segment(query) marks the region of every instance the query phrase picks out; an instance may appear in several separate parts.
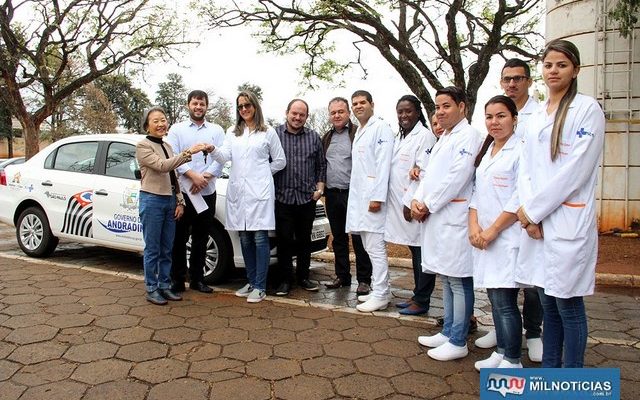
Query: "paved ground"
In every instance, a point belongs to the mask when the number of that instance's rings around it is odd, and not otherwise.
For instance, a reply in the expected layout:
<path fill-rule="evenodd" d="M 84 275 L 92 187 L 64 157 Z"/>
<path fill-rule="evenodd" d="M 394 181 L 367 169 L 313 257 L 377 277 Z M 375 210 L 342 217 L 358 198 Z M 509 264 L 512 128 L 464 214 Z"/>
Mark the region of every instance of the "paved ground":
<path fill-rule="evenodd" d="M 351 308 L 303 299 L 302 293 L 294 292 L 293 298 L 251 305 L 227 293 L 205 295 L 187 291 L 185 300 L 163 307 L 149 305 L 143 298 L 143 285 L 139 279 L 90 271 L 88 267 L 82 268 L 35 263 L 5 254 L 0 261 L 0 398 L 5 399 L 205 399 L 316 399 L 349 398 L 373 399 L 478 398 L 478 375 L 473 369 L 473 361 L 486 356 L 488 351 L 471 348 L 471 353 L 465 360 L 443 363 L 430 360 L 416 342 L 417 335 L 435 332 L 435 327 L 424 319 L 400 319 L 381 312 L 379 316 L 352 312 Z M 614 366 L 622 368 L 623 399 L 640 398 L 639 346 L 640 320 L 637 298 L 614 294 L 598 294 L 589 300 L 591 338 L 587 358 L 588 366 Z"/>
<path fill-rule="evenodd" d="M 289 299 L 271 298 L 253 306 L 224 290 L 237 288 L 242 282 L 236 279 L 209 296 L 187 291 L 185 300 L 160 308 L 144 301 L 139 255 L 65 243 L 48 261 L 25 258 L 0 235 L 0 399 L 298 399 L 473 399 L 478 397 L 478 375 L 473 368 L 473 362 L 489 355 L 490 350 L 477 349 L 470 343 L 470 355 L 463 360 L 443 363 L 429 359 L 416 341 L 418 335 L 436 333 L 432 317 L 401 318 L 393 308 L 373 315 L 354 312 L 355 296 L 348 288 L 310 293 L 294 289 Z M 623 399 L 640 399 L 640 298 L 636 292 L 600 292 L 588 299 L 590 332 L 587 366 L 621 367 Z M 393 268 L 391 272 L 395 298 L 410 296 L 411 274 L 407 269 Z M 476 313 L 485 325 L 491 324 L 485 294 L 477 291 Z M 315 262 L 311 278 L 322 280 L 330 278 L 330 266 Z M 440 288 L 434 294 L 432 316 L 441 314 Z"/>

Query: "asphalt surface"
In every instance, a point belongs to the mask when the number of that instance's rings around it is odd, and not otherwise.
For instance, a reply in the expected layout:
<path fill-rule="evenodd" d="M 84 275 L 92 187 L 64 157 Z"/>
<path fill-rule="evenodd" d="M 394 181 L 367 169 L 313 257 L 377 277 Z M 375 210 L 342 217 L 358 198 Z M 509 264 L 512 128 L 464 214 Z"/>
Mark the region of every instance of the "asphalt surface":
<path fill-rule="evenodd" d="M 470 335 L 469 355 L 460 361 L 442 362 L 431 360 L 416 340 L 418 335 L 437 333 L 434 318 L 442 314 L 441 290 L 438 284 L 428 317 L 400 317 L 393 304 L 411 296 L 412 272 L 405 268 L 390 268 L 394 299 L 388 310 L 369 314 L 355 312 L 355 287 L 311 292 L 295 289 L 287 299 L 270 296 L 260 304 L 249 304 L 231 293 L 243 284 L 241 271 L 229 282 L 216 288 L 213 296 L 187 290 L 183 301 L 155 307 L 144 300 L 140 255 L 64 242 L 51 258 L 41 260 L 30 259 L 19 251 L 12 228 L 0 224 L 0 399 L 331 399 L 476 399 L 479 392 L 479 376 L 472 363 L 489 355 L 491 351 L 473 347 L 473 340 L 484 333 Z M 590 330 L 586 360 L 587 367 L 616 367 L 621 369 L 623 399 L 640 399 L 640 298 L 634 290 L 604 290 L 586 299 Z M 476 291 L 476 313 L 484 331 L 491 325 L 489 304 L 483 291 Z M 330 280 L 332 266 L 314 260 L 310 278 L 320 281 Z M 522 357 L 525 367 L 539 366 L 528 361 L 525 350 Z"/>

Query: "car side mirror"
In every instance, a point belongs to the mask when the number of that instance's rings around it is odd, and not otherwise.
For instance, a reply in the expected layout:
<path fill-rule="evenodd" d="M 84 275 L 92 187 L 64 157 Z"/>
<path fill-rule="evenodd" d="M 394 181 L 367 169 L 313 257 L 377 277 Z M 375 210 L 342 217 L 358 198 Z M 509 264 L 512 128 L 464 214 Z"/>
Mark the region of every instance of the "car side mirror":
<path fill-rule="evenodd" d="M 136 179 L 140 180 L 141 178 L 141 171 L 139 169 L 135 169 L 137 170 L 134 170 L 134 175 Z"/>

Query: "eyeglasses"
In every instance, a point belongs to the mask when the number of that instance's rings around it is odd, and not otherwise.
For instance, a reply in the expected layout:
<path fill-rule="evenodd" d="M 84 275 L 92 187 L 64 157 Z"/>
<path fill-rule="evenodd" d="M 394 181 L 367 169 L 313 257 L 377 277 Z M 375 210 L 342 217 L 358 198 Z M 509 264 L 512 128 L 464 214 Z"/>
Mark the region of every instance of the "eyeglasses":
<path fill-rule="evenodd" d="M 239 104 L 237 105 L 237 109 L 240 111 L 244 109 L 250 109 L 254 106 L 250 103 L 242 103 L 244 104 Z"/>
<path fill-rule="evenodd" d="M 525 76 L 504 76 L 506 77 L 502 77 L 501 80 L 503 83 L 508 84 L 512 81 L 517 84 L 523 81 L 525 81 L 529 79 L 529 77 Z"/>

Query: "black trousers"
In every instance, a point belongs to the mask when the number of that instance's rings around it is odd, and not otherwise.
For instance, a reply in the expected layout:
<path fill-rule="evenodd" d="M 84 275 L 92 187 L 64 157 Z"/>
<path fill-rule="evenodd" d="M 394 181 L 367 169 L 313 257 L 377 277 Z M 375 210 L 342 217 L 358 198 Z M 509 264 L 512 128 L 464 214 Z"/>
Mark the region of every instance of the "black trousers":
<path fill-rule="evenodd" d="M 296 280 L 300 282 L 309 278 L 310 259 L 311 249 L 311 233 L 315 216 L 316 201 L 312 201 L 300 205 L 290 204 L 286 204 L 276 201 L 275 204 L 275 210 L 277 245 L 277 253 L 278 265 L 274 272 L 278 284 L 285 282 L 291 283 L 293 276 L 293 268 L 292 257 L 296 255 Z"/>
<path fill-rule="evenodd" d="M 332 243 L 335 259 L 335 272 L 337 277 L 342 281 L 346 283 L 350 283 L 352 279 L 349 256 L 349 236 L 345 231 L 348 197 L 349 193 L 348 189 L 333 189 L 329 188 L 325 190 L 325 204 L 333 239 Z M 351 238 L 354 250 L 356 262 L 356 276 L 359 283 L 364 283 L 371 284 L 372 266 L 370 259 L 364 248 L 360 235 L 352 234 Z"/>
<path fill-rule="evenodd" d="M 182 218 L 178 220 L 176 227 L 176 232 L 172 255 L 172 261 L 171 278 L 174 283 L 181 283 L 186 281 L 187 268 L 186 247 L 190 231 L 192 239 L 188 270 L 190 282 L 202 282 L 206 256 L 207 246 L 209 235 L 214 225 L 215 218 L 216 192 L 211 195 L 202 196 L 209 208 L 198 215 L 188 196 L 184 195 L 185 203 L 185 210 Z"/>

